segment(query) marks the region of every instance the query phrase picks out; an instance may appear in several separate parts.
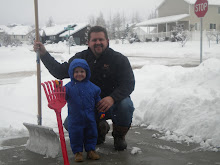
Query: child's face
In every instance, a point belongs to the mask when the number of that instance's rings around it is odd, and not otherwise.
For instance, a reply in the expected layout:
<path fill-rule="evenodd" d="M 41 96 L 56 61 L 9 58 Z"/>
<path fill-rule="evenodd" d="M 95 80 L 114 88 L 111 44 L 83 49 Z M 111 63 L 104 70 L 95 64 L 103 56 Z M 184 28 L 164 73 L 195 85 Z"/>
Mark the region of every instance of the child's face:
<path fill-rule="evenodd" d="M 74 69 L 74 76 L 73 74 L 74 78 L 75 79 L 78 81 L 81 81 L 85 79 L 86 77 L 86 72 L 83 68 L 79 67 L 78 67 Z"/>

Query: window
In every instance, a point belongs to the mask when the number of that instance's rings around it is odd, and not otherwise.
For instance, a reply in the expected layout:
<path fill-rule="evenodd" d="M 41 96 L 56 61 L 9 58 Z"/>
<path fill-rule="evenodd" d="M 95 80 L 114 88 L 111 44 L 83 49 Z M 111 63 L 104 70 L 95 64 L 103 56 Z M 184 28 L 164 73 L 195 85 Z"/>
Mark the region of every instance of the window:
<path fill-rule="evenodd" d="M 210 24 L 210 31 L 212 29 L 216 29 L 216 24 Z"/>
<path fill-rule="evenodd" d="M 199 24 L 195 23 L 195 30 L 198 30 L 198 25 Z"/>
<path fill-rule="evenodd" d="M 218 14 L 220 14 L 220 7 L 218 7 Z"/>
<path fill-rule="evenodd" d="M 50 36 L 49 39 L 51 40 L 55 40 L 55 36 Z"/>

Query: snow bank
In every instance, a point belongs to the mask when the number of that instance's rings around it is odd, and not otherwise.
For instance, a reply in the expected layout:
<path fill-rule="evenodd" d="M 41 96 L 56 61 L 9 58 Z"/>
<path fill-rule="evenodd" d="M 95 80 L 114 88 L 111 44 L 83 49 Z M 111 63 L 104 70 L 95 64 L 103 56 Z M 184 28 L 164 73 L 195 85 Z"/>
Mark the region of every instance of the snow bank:
<path fill-rule="evenodd" d="M 137 82 L 135 92 L 131 95 L 137 107 L 134 116 L 133 124 L 147 124 L 149 129 L 156 129 L 165 133 L 164 139 L 179 141 L 183 140 L 187 142 L 197 142 L 204 146 L 209 146 L 220 147 L 220 108 L 220 88 L 219 84 L 220 80 L 220 60 L 210 59 L 201 64 L 200 66 L 193 68 L 172 67 L 149 65 L 145 66 L 140 70 L 135 70 L 136 80 Z"/>

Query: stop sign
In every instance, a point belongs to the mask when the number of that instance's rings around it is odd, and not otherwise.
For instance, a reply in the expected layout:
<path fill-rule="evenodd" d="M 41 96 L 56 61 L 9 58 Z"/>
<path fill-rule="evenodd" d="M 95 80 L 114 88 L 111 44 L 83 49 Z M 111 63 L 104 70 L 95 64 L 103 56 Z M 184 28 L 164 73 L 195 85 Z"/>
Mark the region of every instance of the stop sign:
<path fill-rule="evenodd" d="M 208 1 L 206 0 L 197 0 L 194 6 L 194 10 L 195 14 L 199 17 L 204 17 L 204 16 L 208 10 Z"/>

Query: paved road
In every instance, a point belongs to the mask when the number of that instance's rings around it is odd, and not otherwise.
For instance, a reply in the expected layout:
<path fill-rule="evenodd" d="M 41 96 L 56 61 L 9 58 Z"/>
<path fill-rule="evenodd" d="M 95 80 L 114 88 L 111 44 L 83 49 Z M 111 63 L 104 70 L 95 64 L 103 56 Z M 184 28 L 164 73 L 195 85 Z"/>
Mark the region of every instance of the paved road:
<path fill-rule="evenodd" d="M 101 159 L 96 161 L 88 160 L 86 159 L 86 155 L 84 152 L 85 161 L 78 164 L 85 165 L 89 164 L 100 165 L 220 165 L 220 153 L 218 152 L 200 151 L 198 144 L 179 144 L 158 139 L 151 136 L 159 133 L 151 130 L 147 130 L 143 127 L 133 127 L 129 132 L 127 137 L 128 147 L 127 151 L 122 151 L 118 152 L 113 149 L 113 139 L 110 132 L 107 137 L 106 142 L 107 143 L 97 146 L 97 151 L 100 155 Z M 62 155 L 61 153 L 55 158 L 47 158 L 43 156 L 29 151 L 25 149 L 25 145 L 28 138 L 20 138 L 8 140 L 2 143 L 2 148 L 4 148 L 0 150 L 0 165 L 62 165 L 63 163 Z M 69 141 L 67 138 L 67 147 L 69 158 L 70 164 L 75 164 L 73 155 L 69 146 Z M 139 148 L 140 152 L 132 153 L 133 151 L 138 151 Z M 136 149 L 132 148 L 136 146 Z"/>

